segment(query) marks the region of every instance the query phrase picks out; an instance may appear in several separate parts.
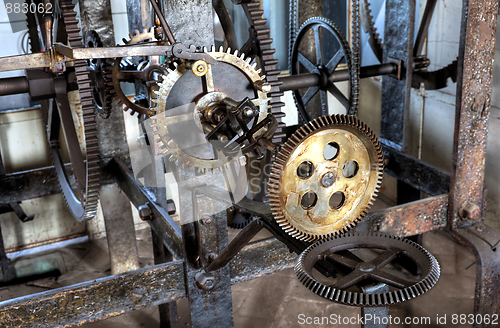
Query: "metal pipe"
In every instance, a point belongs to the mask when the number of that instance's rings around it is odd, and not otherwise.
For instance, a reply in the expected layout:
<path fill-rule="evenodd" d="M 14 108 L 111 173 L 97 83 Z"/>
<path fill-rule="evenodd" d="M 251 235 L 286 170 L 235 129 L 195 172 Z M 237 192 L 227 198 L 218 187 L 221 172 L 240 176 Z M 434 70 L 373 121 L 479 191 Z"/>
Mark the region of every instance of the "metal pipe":
<path fill-rule="evenodd" d="M 0 96 L 10 95 L 17 94 L 25 93 L 29 92 L 29 86 L 28 79 L 24 76 L 20 76 L 18 77 L 4 78 L 0 79 Z"/>
<path fill-rule="evenodd" d="M 283 92 L 286 91 L 307 88 L 320 85 L 321 78 L 319 74 L 311 73 L 281 77 L 279 79 L 282 83 L 279 90 Z M 397 72 L 397 65 L 392 63 L 361 67 L 360 74 L 360 78 L 364 78 L 376 76 L 393 74 Z M 349 69 L 335 70 L 328 78 L 328 82 L 332 83 L 344 81 L 349 81 Z"/>

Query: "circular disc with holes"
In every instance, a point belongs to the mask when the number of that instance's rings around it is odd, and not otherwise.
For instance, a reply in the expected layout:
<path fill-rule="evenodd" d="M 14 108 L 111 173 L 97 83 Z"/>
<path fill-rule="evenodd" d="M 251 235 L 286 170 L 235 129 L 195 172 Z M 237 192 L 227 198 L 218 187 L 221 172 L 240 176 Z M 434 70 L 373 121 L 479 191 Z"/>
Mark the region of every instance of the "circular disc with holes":
<path fill-rule="evenodd" d="M 315 240 L 345 232 L 359 221 L 373 203 L 380 187 L 383 173 L 383 158 L 380 146 L 372 131 L 362 122 L 351 116 L 336 115 L 317 118 L 297 130 L 281 149 L 272 167 L 269 182 L 269 196 L 271 209 L 276 220 L 287 233 L 301 240 Z"/>

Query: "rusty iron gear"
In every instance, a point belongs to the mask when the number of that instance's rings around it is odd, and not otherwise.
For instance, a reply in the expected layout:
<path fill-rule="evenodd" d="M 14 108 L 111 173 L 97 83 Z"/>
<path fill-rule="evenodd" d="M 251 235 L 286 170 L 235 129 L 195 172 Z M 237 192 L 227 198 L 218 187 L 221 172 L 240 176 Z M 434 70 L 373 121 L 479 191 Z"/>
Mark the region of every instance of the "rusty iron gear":
<path fill-rule="evenodd" d="M 157 98 L 153 100 L 156 104 L 155 111 L 157 114 L 153 119 L 152 127 L 154 135 L 158 137 L 160 148 L 164 150 L 164 154 L 168 160 L 191 169 L 195 169 L 199 172 L 213 171 L 215 169 L 221 169 L 223 165 L 228 165 L 235 158 L 226 155 L 220 151 L 217 151 L 217 155 L 213 158 L 200 158 L 194 155 L 189 154 L 182 149 L 175 140 L 175 136 L 169 131 L 169 125 L 180 122 L 178 116 L 168 116 L 168 110 L 174 107 L 185 105 L 185 104 L 172 99 L 171 92 L 176 84 L 183 83 L 184 78 L 187 84 L 191 84 L 192 78 L 195 74 L 184 63 L 177 65 L 174 70 L 167 69 L 168 74 L 163 77 L 163 82 L 158 84 L 160 89 L 156 92 Z M 249 83 L 240 85 L 243 89 L 248 91 L 248 86 L 253 85 L 255 90 L 251 91 L 257 95 L 250 101 L 260 109 L 257 122 L 260 122 L 265 119 L 269 109 L 267 93 L 261 90 L 255 89 L 256 84 L 263 82 L 265 77 L 260 75 L 261 70 L 255 70 L 256 64 L 250 65 L 250 58 L 245 58 L 244 54 L 238 55 L 238 51 L 232 53 L 230 47 L 224 52 L 222 46 L 217 52 L 213 46 L 211 51 L 205 50 L 211 57 L 218 61 L 217 66 L 228 68 L 227 72 L 240 73 Z M 205 92 L 203 97 L 197 97 L 197 107 L 204 101 L 207 96 L 214 95 L 212 101 L 219 101 L 227 96 L 224 92 L 224 88 L 215 83 L 212 87 L 215 90 L 211 92 Z M 195 113 L 190 117 L 186 116 L 185 119 L 193 119 Z M 226 82 L 218 79 L 217 83 L 224 83 Z"/>
<path fill-rule="evenodd" d="M 100 187 L 100 178 L 101 170 L 99 164 L 99 150 L 97 132 L 97 126 L 95 114 L 95 104 L 86 60 L 75 60 L 74 64 L 83 116 L 83 126 L 86 149 L 86 160 L 83 164 L 85 172 L 80 173 L 84 175 L 85 180 L 79 187 L 81 193 L 75 193 L 64 171 L 64 167 L 57 142 L 51 144 L 51 153 L 63 196 L 74 218 L 79 222 L 90 220 L 95 217 L 97 211 Z M 76 48 L 84 46 L 73 5 L 71 0 L 61 0 L 60 5 L 63 15 L 63 20 L 67 34 L 67 40 L 70 46 Z M 72 146 L 79 149 L 79 144 Z"/>
<path fill-rule="evenodd" d="M 282 229 L 295 238 L 310 241 L 325 238 L 345 232 L 361 220 L 376 198 L 383 176 L 383 155 L 377 139 L 372 131 L 362 122 L 352 116 L 335 115 L 320 117 L 299 128 L 287 141 L 280 150 L 272 166 L 268 186 L 270 205 L 275 219 Z"/>
<path fill-rule="evenodd" d="M 440 267 L 435 257 L 421 246 L 407 239 L 375 233 L 367 234 L 348 234 L 336 236 L 321 240 L 311 245 L 298 256 L 294 269 L 295 273 L 301 283 L 313 292 L 331 301 L 347 305 L 365 307 L 380 307 L 403 302 L 417 297 L 430 290 L 438 281 L 440 274 Z M 343 277 L 337 279 L 333 285 L 325 285 L 313 277 L 313 268 L 316 262 L 326 260 L 342 273 Z M 388 271 L 386 266 L 394 260 L 404 256 L 419 266 L 421 273 L 418 277 L 405 278 Z M 382 250 L 377 256 L 367 261 L 363 261 L 352 253 L 348 254 L 344 253 L 355 249 L 373 249 Z M 390 288 L 388 292 L 371 293 L 357 292 L 363 290 L 363 285 L 372 281 L 385 284 Z M 358 291 L 352 289 L 359 287 Z"/>

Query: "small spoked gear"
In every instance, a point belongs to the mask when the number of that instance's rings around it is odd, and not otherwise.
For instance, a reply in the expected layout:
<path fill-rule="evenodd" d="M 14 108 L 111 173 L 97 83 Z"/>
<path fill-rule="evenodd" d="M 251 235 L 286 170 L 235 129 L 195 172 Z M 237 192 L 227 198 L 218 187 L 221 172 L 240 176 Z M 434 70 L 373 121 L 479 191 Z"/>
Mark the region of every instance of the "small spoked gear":
<path fill-rule="evenodd" d="M 348 234 L 333 237 L 316 242 L 303 251 L 297 259 L 294 269 L 296 275 L 303 285 L 313 292 L 334 302 L 352 306 L 369 307 L 380 307 L 403 302 L 417 297 L 430 290 L 438 281 L 440 274 L 440 267 L 435 257 L 421 246 L 407 239 L 373 233 L 371 234 Z M 313 268 L 317 262 L 325 260 L 333 265 L 342 275 L 332 283 L 319 282 L 314 276 Z M 407 257 L 419 267 L 421 274 L 417 277 L 395 272 L 390 263 L 400 257 Z M 389 286 L 389 290 L 376 293 L 359 292 L 370 288 L 373 282 Z M 363 248 L 364 255 L 362 259 L 352 252 Z M 371 249 L 370 258 L 366 258 L 367 249 Z"/>
<path fill-rule="evenodd" d="M 375 200 L 382 181 L 383 173 L 383 155 L 377 139 L 371 130 L 354 116 L 336 115 L 320 117 L 299 128 L 288 140 L 280 150 L 272 166 L 268 186 L 270 204 L 275 220 L 286 232 L 297 239 L 311 241 L 343 233 L 355 225 L 366 213 Z"/>
<path fill-rule="evenodd" d="M 167 158 L 177 164 L 202 172 L 212 171 L 230 163 L 233 158 L 218 150 L 215 155 L 208 158 L 201 157 L 187 152 L 178 145 L 183 141 L 176 139 L 175 129 L 178 129 L 179 120 L 197 120 L 197 126 L 201 130 L 202 126 L 207 127 L 205 120 L 211 108 L 227 99 L 234 99 L 238 101 L 248 98 L 259 111 L 252 124 L 256 125 L 264 120 L 270 114 L 266 89 L 265 76 L 260 75 L 261 70 L 255 70 L 256 64 L 251 64 L 250 58 L 245 58 L 244 54 L 238 55 L 238 51 L 232 53 L 230 47 L 225 52 L 222 47 L 217 52 L 213 46 L 210 52 L 206 49 L 203 50 L 217 61 L 216 65 L 199 64 L 206 68 L 206 73 L 199 74 L 192 72 L 197 63 L 190 68 L 186 63 L 176 65 L 174 70 L 167 69 L 168 74 L 163 77 L 163 82 L 158 84 L 160 88 L 156 93 L 158 97 L 153 100 L 156 104 L 155 110 L 157 114 L 153 119 L 152 125 L 154 134 L 158 137 L 160 148 L 164 150 Z M 168 111 L 195 103 L 194 111 L 190 115 L 184 114 L 184 119 L 180 115 L 174 116 Z M 256 136 L 266 133 L 265 126 Z"/>
<path fill-rule="evenodd" d="M 93 83 L 92 92 L 97 112 L 102 118 L 107 118 L 111 115 L 112 103 L 114 95 L 113 89 L 111 65 L 104 59 L 88 59 L 88 67 Z M 102 47 L 103 45 L 99 35 L 93 30 L 89 30 L 85 35 L 85 47 L 89 48 Z"/>
<path fill-rule="evenodd" d="M 146 118 L 156 113 L 148 106 L 145 106 L 141 104 L 137 104 L 131 101 L 124 93 L 121 88 L 120 81 L 133 81 L 139 79 L 146 80 L 146 82 L 151 79 L 152 81 L 154 73 L 165 72 L 159 65 L 152 65 L 148 62 L 143 62 L 137 67 L 133 65 L 122 65 L 122 58 L 120 57 L 114 59 L 111 69 L 112 79 L 112 91 L 111 93 L 118 102 L 118 105 L 122 106 L 124 111 L 130 111 L 131 115 L 137 114 L 140 117 Z M 153 42 L 157 41 L 155 37 L 154 28 L 151 28 L 149 32 L 146 28 L 141 34 L 139 30 L 136 30 L 136 35 L 129 34 L 130 40 L 123 40 L 126 45 L 132 45 L 149 41 Z"/>

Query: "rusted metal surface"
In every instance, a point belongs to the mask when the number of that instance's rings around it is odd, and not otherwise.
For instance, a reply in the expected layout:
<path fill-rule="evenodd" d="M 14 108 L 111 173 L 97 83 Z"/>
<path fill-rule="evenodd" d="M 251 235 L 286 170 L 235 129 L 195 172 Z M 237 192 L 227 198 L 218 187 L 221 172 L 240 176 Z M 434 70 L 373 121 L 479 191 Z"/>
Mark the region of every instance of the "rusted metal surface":
<path fill-rule="evenodd" d="M 474 254 L 476 258 L 475 267 L 476 265 L 476 283 L 474 305 L 474 314 L 483 318 L 500 313 L 500 293 L 498 293 L 498 287 L 500 284 L 500 263 L 497 250 L 500 240 L 500 233 L 484 223 L 480 222 L 468 227 L 451 230 L 450 234 L 461 243 L 466 245 Z M 472 327 L 497 327 L 497 324 L 492 324 L 490 320 L 487 325 L 484 321 L 480 324 L 476 324 Z"/>
<path fill-rule="evenodd" d="M 436 196 L 449 192 L 450 180 L 450 174 L 443 170 L 433 166 L 411 156 L 400 152 L 382 143 L 384 155 L 388 162 L 384 168 L 386 173 L 411 186 L 432 196 Z"/>
<path fill-rule="evenodd" d="M 231 272 L 231 282 L 234 284 L 251 280 L 273 273 L 292 268 L 295 263 L 297 254 L 291 252 L 283 243 L 273 238 L 262 241 L 246 246 L 229 264 Z"/>
<path fill-rule="evenodd" d="M 454 138 L 452 162 L 449 217 L 449 227 L 459 227 L 469 225 L 470 221 L 463 221 L 460 212 L 469 202 L 482 208 L 484 183 L 486 146 L 492 86 L 492 79 L 495 49 L 498 7 L 499 3 L 493 0 L 484 1 L 464 0 L 459 52 L 459 59 Z M 478 220 L 483 218 L 484 210 Z"/>
<path fill-rule="evenodd" d="M 56 172 L 54 167 L 46 167 L 38 169 L 19 172 L 5 175 L 0 177 L 0 204 L 4 204 L 26 200 L 46 196 L 60 193 Z M 71 171 L 71 164 L 65 164 L 65 171 L 67 172 Z M 69 172 L 68 175 L 72 176 Z"/>
<path fill-rule="evenodd" d="M 171 46 L 161 45 L 132 46 L 124 47 L 89 48 L 72 48 L 62 44 L 55 44 L 55 49 L 60 53 L 70 59 L 87 59 L 106 58 L 142 56 L 159 56 L 164 55 L 171 50 Z M 40 68 L 45 66 L 36 66 Z"/>
<path fill-rule="evenodd" d="M 364 220 L 359 223 L 354 230 L 356 232 L 381 232 L 400 237 L 407 237 L 442 228 L 447 227 L 447 218 L 448 196 L 449 195 L 445 194 L 401 205 L 378 211 L 371 212 L 366 215 Z"/>
<path fill-rule="evenodd" d="M 78 326 L 116 316 L 140 309 L 158 305 L 168 301 L 172 301 L 185 297 L 185 285 L 182 261 L 175 261 L 105 278 L 95 280 L 71 286 L 60 288 L 30 296 L 22 297 L 0 303 L 0 326 L 7 328 L 14 327 L 67 327 Z"/>

